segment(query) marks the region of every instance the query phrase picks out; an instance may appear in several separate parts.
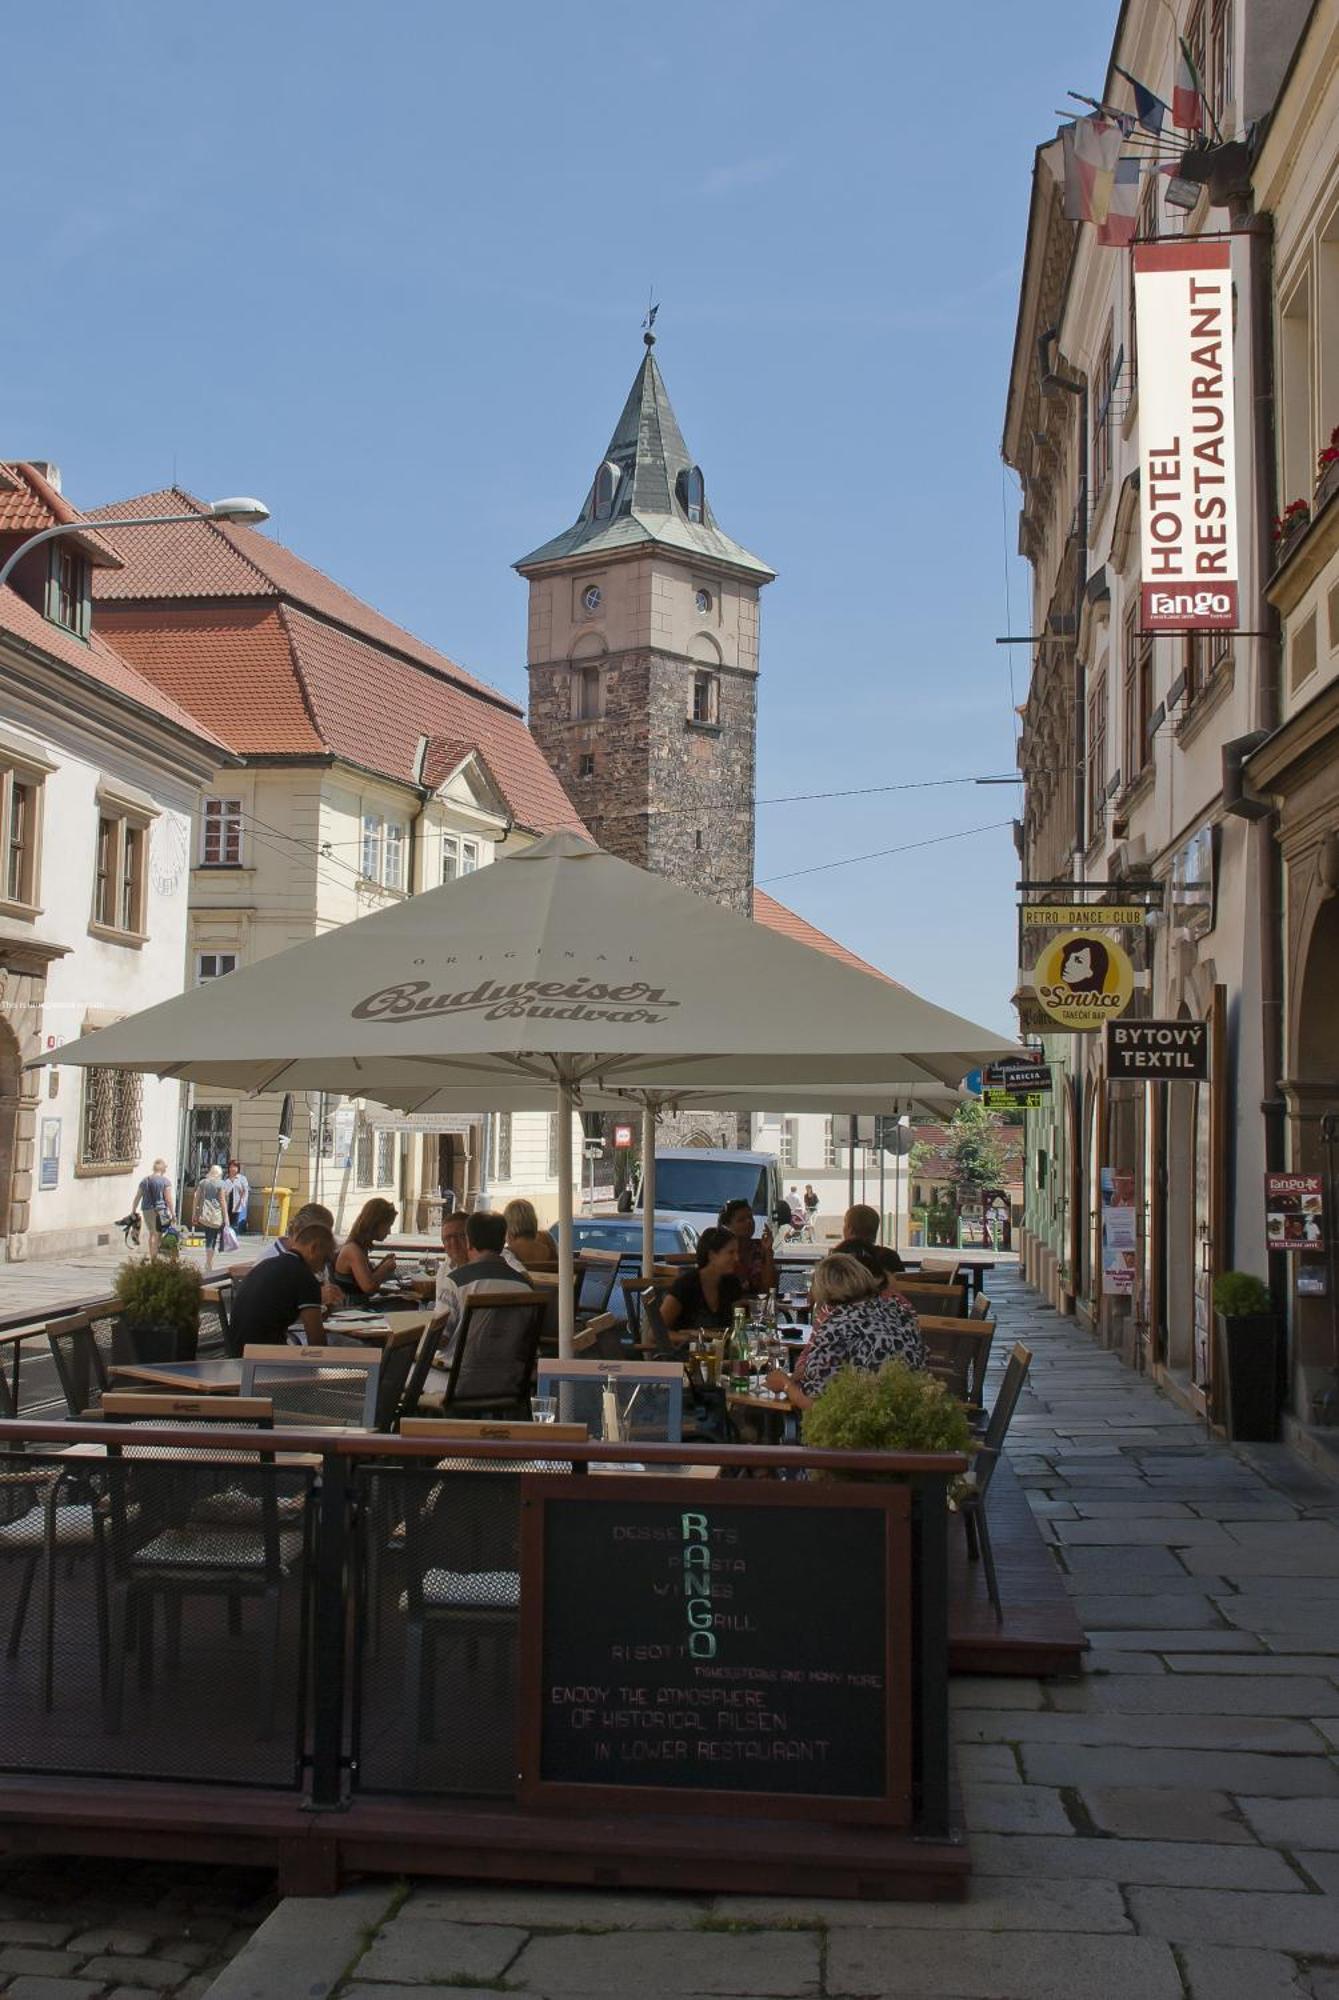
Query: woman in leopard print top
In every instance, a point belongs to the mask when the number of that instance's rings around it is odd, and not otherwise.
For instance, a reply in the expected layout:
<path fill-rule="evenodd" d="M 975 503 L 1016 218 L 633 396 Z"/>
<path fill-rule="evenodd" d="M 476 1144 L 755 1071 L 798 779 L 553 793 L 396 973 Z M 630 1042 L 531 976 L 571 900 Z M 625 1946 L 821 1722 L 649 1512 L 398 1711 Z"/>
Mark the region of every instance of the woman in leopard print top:
<path fill-rule="evenodd" d="M 915 1369 L 924 1368 L 925 1356 L 916 1315 L 907 1302 L 893 1292 L 881 1292 L 876 1276 L 853 1257 L 837 1253 L 821 1261 L 814 1270 L 810 1293 L 816 1308 L 827 1308 L 792 1377 L 778 1370 L 769 1375 L 769 1386 L 785 1394 L 795 1408 L 808 1409 L 843 1366 L 874 1373 L 888 1360 L 898 1360 Z"/>

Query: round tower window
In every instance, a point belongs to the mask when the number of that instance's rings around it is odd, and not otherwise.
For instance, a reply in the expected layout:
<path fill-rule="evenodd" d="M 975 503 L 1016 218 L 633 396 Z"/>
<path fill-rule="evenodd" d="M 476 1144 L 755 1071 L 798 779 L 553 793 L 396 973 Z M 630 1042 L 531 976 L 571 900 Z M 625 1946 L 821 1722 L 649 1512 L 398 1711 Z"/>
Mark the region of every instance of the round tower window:
<path fill-rule="evenodd" d="M 713 604 L 711 592 L 703 588 L 697 590 L 695 597 L 696 608 L 699 614 L 704 616 L 712 610 Z"/>
<path fill-rule="evenodd" d="M 592 584 L 584 592 L 582 601 L 586 610 L 590 613 L 594 613 L 600 608 L 602 601 L 602 592 L 600 586 Z"/>

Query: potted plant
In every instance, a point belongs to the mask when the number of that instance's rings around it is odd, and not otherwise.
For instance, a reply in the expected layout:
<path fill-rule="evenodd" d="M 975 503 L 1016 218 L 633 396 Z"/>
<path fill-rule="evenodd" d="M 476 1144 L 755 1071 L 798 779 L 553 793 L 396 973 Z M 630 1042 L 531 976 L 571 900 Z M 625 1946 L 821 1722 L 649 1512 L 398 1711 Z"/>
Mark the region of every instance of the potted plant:
<path fill-rule="evenodd" d="M 926 1371 L 910 1369 L 900 1361 L 888 1361 L 875 1374 L 848 1366 L 838 1372 L 802 1417 L 803 1444 L 816 1448 L 873 1452 L 969 1453 L 975 1445 L 965 1409 L 942 1383 Z"/>
<path fill-rule="evenodd" d="M 1314 500 L 1314 513 L 1318 515 L 1339 487 L 1339 425 L 1331 433 L 1328 445 L 1319 452 L 1317 479 Z"/>
<path fill-rule="evenodd" d="M 1222 1274 L 1214 1283 L 1213 1300 L 1217 1324 L 1220 1374 L 1223 1387 L 1222 1408 L 1230 1438 L 1246 1441 L 1273 1441 L 1277 1435 L 1278 1411 L 1278 1318 L 1270 1292 L 1260 1279 L 1246 1272 L 1232 1271 Z"/>
<path fill-rule="evenodd" d="M 1286 560 L 1294 544 L 1309 527 L 1311 520 L 1311 507 L 1307 500 L 1299 498 L 1290 502 L 1273 524 L 1273 533 L 1276 563 L 1280 565 Z"/>
<path fill-rule="evenodd" d="M 194 1268 L 171 1257 L 127 1260 L 117 1271 L 114 1290 L 121 1312 L 113 1330 L 112 1352 L 114 1361 L 144 1362 L 195 1359 L 197 1347 L 201 1304 L 201 1277 Z"/>

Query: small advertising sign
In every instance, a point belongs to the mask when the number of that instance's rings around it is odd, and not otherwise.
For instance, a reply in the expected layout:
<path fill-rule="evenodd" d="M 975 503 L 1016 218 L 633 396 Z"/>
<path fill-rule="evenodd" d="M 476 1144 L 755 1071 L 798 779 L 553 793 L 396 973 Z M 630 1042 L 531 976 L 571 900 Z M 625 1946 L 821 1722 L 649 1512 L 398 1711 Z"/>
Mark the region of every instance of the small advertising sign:
<path fill-rule="evenodd" d="M 1129 956 L 1118 942 L 1094 928 L 1063 930 L 1043 949 L 1032 973 L 1032 984 L 1041 1007 L 1064 1030 L 1077 1033 L 1095 1032 L 1124 1012 L 1133 993 L 1134 973 Z"/>
<path fill-rule="evenodd" d="M 1143 905 L 1024 904 L 1021 908 L 1021 916 L 1024 927 L 1034 929 L 1063 929 L 1097 923 L 1103 927 L 1142 928 L 1145 924 L 1147 912 Z"/>
<path fill-rule="evenodd" d="M 1041 1109 L 1046 1100 L 1041 1090 L 1022 1092 L 991 1088 L 986 1088 L 982 1094 L 984 1109 L 999 1112 Z"/>
<path fill-rule="evenodd" d="M 1268 1173 L 1265 1178 L 1267 1249 L 1275 1251 L 1314 1251 L 1325 1247 L 1323 1176 Z"/>
<path fill-rule="evenodd" d="M 1106 1067 L 1109 1080 L 1155 1081 L 1168 1079 L 1206 1081 L 1208 1076 L 1208 1023 L 1203 1021 L 1150 1020 L 1108 1022 L 1106 1033 Z"/>
<path fill-rule="evenodd" d="M 53 1190 L 59 1185 L 61 1131 L 61 1121 L 59 1117 L 48 1117 L 41 1120 L 39 1171 L 39 1190 Z"/>
<path fill-rule="evenodd" d="M 1133 1171 L 1108 1168 L 1101 1169 L 1102 1271 L 1102 1289 L 1107 1296 L 1133 1296 L 1138 1258 Z"/>
<path fill-rule="evenodd" d="M 622 1150 L 631 1148 L 633 1141 L 633 1126 L 629 1123 L 616 1123 L 613 1128 L 613 1146 L 615 1150 Z"/>
<path fill-rule="evenodd" d="M 1238 568 L 1235 485 L 1233 301 L 1230 243 L 1220 240 L 1183 239 L 1135 244 L 1133 258 L 1139 361 L 1141 607 L 1145 632 L 1237 627 L 1238 620 Z"/>
<path fill-rule="evenodd" d="M 1032 1061 L 1021 1058 L 1007 1058 L 999 1062 L 987 1065 L 982 1074 L 982 1082 L 986 1090 L 1003 1090 L 1024 1094 L 1047 1092 L 1051 1089 L 1051 1071 L 1049 1063 Z"/>

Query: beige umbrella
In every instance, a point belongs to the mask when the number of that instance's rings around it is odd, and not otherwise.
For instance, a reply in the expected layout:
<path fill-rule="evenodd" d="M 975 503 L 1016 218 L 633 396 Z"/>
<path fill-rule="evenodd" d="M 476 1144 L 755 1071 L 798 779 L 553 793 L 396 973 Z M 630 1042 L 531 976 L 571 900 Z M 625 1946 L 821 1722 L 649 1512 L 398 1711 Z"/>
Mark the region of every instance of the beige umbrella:
<path fill-rule="evenodd" d="M 832 1091 L 883 1092 L 957 1084 L 969 1068 L 1014 1052 L 1015 1045 L 890 983 L 842 964 L 565 834 L 557 834 L 466 878 L 399 903 L 179 996 L 60 1049 L 60 1063 L 128 1068 L 244 1091 L 331 1087 L 403 1105 L 421 1082 L 424 1105 L 440 1090 L 466 1090 L 482 1106 L 499 1085 L 542 1082 L 557 1093 L 560 1129 L 568 1129 L 577 1091 L 640 1091 L 671 1098 L 720 1091 L 768 1096 L 793 1079 Z M 559 1147 L 560 1301 L 563 1351 L 570 1344 L 573 1183 L 570 1147 Z"/>

